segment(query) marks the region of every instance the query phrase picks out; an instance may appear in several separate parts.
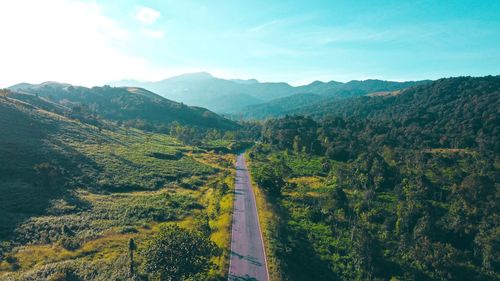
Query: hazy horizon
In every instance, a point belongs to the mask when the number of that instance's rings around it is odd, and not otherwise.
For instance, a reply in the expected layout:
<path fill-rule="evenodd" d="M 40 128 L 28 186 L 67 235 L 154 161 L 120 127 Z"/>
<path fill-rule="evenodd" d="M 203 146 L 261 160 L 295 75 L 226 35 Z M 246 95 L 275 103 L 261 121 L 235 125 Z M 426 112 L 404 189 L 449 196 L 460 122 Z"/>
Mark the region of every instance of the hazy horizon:
<path fill-rule="evenodd" d="M 336 82 L 347 83 L 353 81 L 378 80 L 394 82 L 406 82 L 415 81 L 432 80 L 436 79 L 423 79 L 415 80 L 417 79 L 403 80 L 380 79 L 374 78 L 356 79 L 346 80 L 345 81 L 332 79 L 328 80 L 318 80 L 318 79 L 307 82 L 299 83 L 292 83 L 285 81 L 263 81 L 256 78 L 225 77 L 220 77 L 213 74 L 207 71 L 199 71 L 193 72 L 182 73 L 160 79 L 150 80 L 141 80 L 139 79 L 127 78 L 115 81 L 111 81 L 100 84 L 86 85 L 75 84 L 64 81 L 50 80 L 42 81 L 34 83 L 30 81 L 22 81 L 2 88 L 7 88 L 13 86 L 24 83 L 38 85 L 36 84 L 51 83 L 59 83 L 64 84 L 66 83 L 75 86 L 91 87 L 98 86 L 111 85 L 115 83 L 125 82 L 132 81 L 130 82 L 149 83 L 155 83 L 181 76 L 186 76 L 200 74 L 207 74 L 216 79 L 220 79 L 236 81 L 240 80 L 245 81 L 254 80 L 260 83 L 286 83 L 294 87 L 303 86 L 309 85 L 314 82 L 321 82 L 325 83 L 332 82 Z M 448 77 L 439 77 L 442 78 L 450 78 Z"/>
<path fill-rule="evenodd" d="M 6 40 L 0 47 L 0 57 L 4 70 L 0 78 L 0 87 L 7 87 L 21 82 L 36 83 L 55 81 L 86 86 L 97 86 L 122 80 L 156 81 L 181 74 L 204 71 L 223 79 L 256 79 L 262 82 L 285 82 L 295 86 L 308 84 L 314 81 L 341 81 L 374 79 L 401 81 L 436 79 L 444 77 L 498 75 L 500 71 L 500 21 L 496 14 L 500 7 L 500 2 L 487 3 L 465 0 L 450 2 L 420 1 L 415 2 L 387 1 L 337 1 L 333 3 L 325 1 L 302 2 L 274 1 L 270 3 L 263 1 L 225 3 L 221 1 L 121 1 L 117 3 L 110 1 L 63 0 L 41 1 L 20 0 L 0 2 L 0 32 Z"/>

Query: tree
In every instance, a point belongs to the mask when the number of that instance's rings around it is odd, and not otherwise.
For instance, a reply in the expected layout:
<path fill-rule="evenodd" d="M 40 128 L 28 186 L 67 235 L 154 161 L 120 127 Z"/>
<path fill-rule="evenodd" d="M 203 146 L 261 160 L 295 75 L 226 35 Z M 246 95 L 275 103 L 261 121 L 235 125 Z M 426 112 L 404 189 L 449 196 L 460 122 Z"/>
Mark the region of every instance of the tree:
<path fill-rule="evenodd" d="M 284 187 L 286 183 L 283 178 L 282 165 L 278 166 L 273 165 L 269 164 L 265 164 L 259 166 L 255 168 L 254 173 L 254 178 L 258 185 L 268 191 L 271 195 L 276 196 L 280 196 L 281 192 Z"/>
<path fill-rule="evenodd" d="M 137 247 L 133 238 L 132 237 L 129 241 L 128 247 L 130 256 L 130 276 L 133 276 L 134 274 L 134 252 L 137 248 Z"/>
<path fill-rule="evenodd" d="M 56 186 L 59 179 L 62 173 L 62 169 L 54 164 L 46 162 L 45 162 L 34 165 L 34 169 L 38 177 L 37 178 L 38 184 L 43 188 L 52 188 Z"/>
<path fill-rule="evenodd" d="M 206 236 L 199 232 L 191 231 L 175 226 L 167 226 L 159 228 L 160 230 L 153 238 L 146 242 L 145 246 L 141 253 L 145 261 L 144 270 L 159 280 L 172 281 L 185 280 L 207 272 L 213 265 L 210 258 L 220 255 L 220 249 Z"/>
<path fill-rule="evenodd" d="M 61 228 L 61 232 L 63 236 L 74 236 L 75 234 L 65 223 Z"/>

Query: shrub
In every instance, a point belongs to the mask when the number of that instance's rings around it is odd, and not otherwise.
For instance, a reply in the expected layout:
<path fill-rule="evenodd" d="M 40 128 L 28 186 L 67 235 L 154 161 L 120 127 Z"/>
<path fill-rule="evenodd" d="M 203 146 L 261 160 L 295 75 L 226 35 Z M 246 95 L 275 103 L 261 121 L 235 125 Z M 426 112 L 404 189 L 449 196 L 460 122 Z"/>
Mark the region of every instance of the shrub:
<path fill-rule="evenodd" d="M 174 226 L 167 226 L 161 228 L 159 232 L 151 240 L 147 241 L 145 246 L 141 252 L 145 262 L 143 270 L 161 280 L 184 280 L 206 272 L 214 266 L 211 257 L 220 255 L 220 249 L 206 236 L 199 232 L 191 231 Z"/>
<path fill-rule="evenodd" d="M 80 246 L 80 242 L 78 239 L 71 237 L 63 236 L 59 241 L 60 245 L 67 250 L 72 251 L 73 251 L 79 248 Z"/>

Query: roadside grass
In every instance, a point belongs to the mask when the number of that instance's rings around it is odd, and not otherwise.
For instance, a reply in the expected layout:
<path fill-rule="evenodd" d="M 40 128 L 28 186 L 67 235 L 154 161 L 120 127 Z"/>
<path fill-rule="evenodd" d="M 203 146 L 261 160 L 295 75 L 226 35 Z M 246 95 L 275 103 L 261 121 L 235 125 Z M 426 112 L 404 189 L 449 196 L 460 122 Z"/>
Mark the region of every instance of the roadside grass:
<path fill-rule="evenodd" d="M 211 240 L 215 242 L 222 250 L 222 256 L 213 259 L 217 267 L 210 272 L 210 276 L 217 279 L 226 280 L 229 267 L 229 262 L 231 242 L 231 230 L 233 209 L 235 172 L 234 165 L 235 159 L 234 155 L 228 154 L 223 155 L 212 153 L 208 153 L 200 155 L 204 158 L 201 162 L 216 166 L 225 170 L 212 180 L 207 183 L 208 187 L 203 194 L 200 201 L 205 205 L 211 231 Z M 223 185 L 227 187 L 227 191 L 222 188 Z"/>
<path fill-rule="evenodd" d="M 279 281 L 283 280 L 281 266 L 281 262 L 277 255 L 277 249 L 279 241 L 279 235 L 278 230 L 280 218 L 278 211 L 265 193 L 263 189 L 256 184 L 252 177 L 252 173 L 250 173 L 250 180 L 252 184 L 256 200 L 258 214 L 260 227 L 263 235 L 265 251 L 267 262 L 270 281 Z M 251 172 L 252 162 L 247 152 L 245 156 L 249 171 Z"/>

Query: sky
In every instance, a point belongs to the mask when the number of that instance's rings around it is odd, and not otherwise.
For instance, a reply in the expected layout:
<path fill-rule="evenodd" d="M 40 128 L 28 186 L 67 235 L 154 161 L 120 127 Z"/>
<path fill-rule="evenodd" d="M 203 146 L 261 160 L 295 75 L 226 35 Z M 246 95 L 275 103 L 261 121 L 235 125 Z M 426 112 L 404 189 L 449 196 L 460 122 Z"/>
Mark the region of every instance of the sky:
<path fill-rule="evenodd" d="M 185 73 L 205 71 L 222 78 L 255 78 L 261 81 L 282 81 L 297 85 L 319 80 L 349 81 L 354 79 L 415 80 L 467 75 L 478 76 L 500 74 L 500 0 L 479 1 L 475 0 L 388 1 L 380 0 L 334 1 L 254 0 L 250 1 L 188 0 L 139 1 L 31 0 L 1 0 L 0 5 L 0 87 L 7 87 L 20 82 L 40 83 L 46 81 L 55 81 L 87 86 L 101 85 L 124 79 L 154 81 Z"/>

